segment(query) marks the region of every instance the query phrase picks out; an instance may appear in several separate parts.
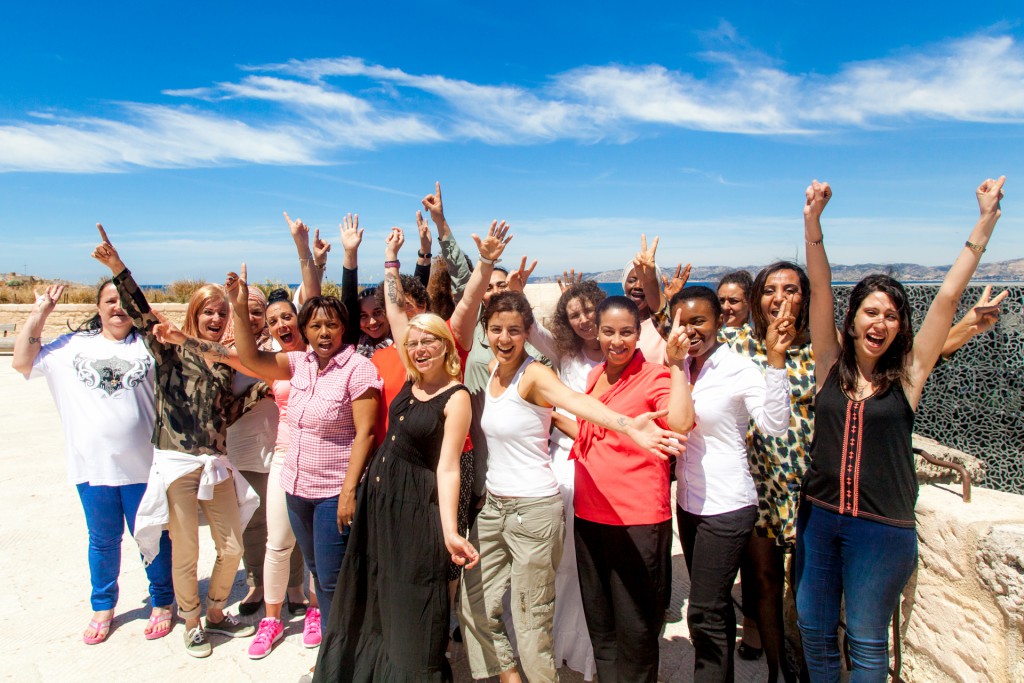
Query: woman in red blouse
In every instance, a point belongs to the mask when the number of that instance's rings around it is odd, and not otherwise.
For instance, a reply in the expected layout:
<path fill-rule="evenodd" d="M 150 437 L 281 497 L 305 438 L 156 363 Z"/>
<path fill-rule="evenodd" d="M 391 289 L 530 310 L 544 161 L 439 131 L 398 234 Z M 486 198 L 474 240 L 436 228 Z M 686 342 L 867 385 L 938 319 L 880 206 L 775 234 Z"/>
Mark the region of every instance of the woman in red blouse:
<path fill-rule="evenodd" d="M 656 681 L 658 672 L 660 632 L 663 624 L 666 591 L 670 590 L 667 566 L 672 517 L 668 458 L 642 449 L 625 436 L 581 419 L 573 452 L 575 459 L 575 543 L 586 620 L 594 650 L 598 678 L 603 681 Z M 662 426 L 685 435 L 694 425 L 694 411 L 684 367 L 689 341 L 676 321 L 667 343 L 668 366 L 648 362 L 636 347 L 640 329 L 640 315 L 633 300 L 616 295 L 603 300 L 596 310 L 598 337 L 606 361 L 592 370 L 585 391 L 622 415 L 635 415 L 650 411 L 667 411 Z"/>

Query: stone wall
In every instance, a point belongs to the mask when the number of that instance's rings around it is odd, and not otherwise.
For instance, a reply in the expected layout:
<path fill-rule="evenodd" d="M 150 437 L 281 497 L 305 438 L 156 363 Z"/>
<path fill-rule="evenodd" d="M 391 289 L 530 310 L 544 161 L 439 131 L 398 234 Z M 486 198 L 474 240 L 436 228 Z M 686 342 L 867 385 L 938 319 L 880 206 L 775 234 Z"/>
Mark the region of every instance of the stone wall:
<path fill-rule="evenodd" d="M 919 567 L 904 591 L 901 606 L 901 626 L 903 650 L 902 677 L 907 681 L 934 683 L 984 681 L 1003 682 L 1024 681 L 1024 496 L 974 487 L 971 503 L 963 503 L 959 484 L 922 486 L 916 510 L 919 545 Z"/>

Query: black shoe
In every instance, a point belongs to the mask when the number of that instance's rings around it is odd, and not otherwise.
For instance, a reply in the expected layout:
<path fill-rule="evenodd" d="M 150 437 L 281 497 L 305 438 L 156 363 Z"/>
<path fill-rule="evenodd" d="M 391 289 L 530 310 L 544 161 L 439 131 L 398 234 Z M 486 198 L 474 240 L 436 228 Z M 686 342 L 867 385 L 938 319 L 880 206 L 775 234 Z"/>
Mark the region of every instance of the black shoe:
<path fill-rule="evenodd" d="M 263 604 L 263 598 L 254 602 L 240 602 L 237 609 L 239 615 L 245 616 L 249 616 L 257 612 Z"/>
<path fill-rule="evenodd" d="M 751 646 L 741 640 L 737 648 L 737 653 L 740 658 L 747 661 L 755 661 L 761 658 L 763 654 L 763 648 L 759 648 Z"/>
<path fill-rule="evenodd" d="M 303 616 L 307 613 L 308 603 L 287 601 L 287 607 L 290 614 L 297 616 Z"/>

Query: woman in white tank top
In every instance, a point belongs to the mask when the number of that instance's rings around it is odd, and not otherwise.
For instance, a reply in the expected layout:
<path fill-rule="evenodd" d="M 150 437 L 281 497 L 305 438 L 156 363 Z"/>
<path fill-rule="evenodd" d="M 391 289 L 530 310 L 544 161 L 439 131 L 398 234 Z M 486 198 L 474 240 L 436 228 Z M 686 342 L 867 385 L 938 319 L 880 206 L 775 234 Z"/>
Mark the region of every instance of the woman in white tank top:
<path fill-rule="evenodd" d="M 534 361 L 525 351 L 525 341 L 534 321 L 529 302 L 518 291 L 493 295 L 481 318 L 495 359 L 492 363 L 481 424 L 487 440 L 488 460 L 485 503 L 471 531 L 470 541 L 480 549 L 480 565 L 465 574 L 461 589 L 459 614 L 462 624 L 473 678 L 500 676 L 502 683 L 519 682 L 513 651 L 502 620 L 502 595 L 511 587 L 512 615 L 522 667 L 531 683 L 557 680 L 551 637 L 555 592 L 555 577 L 564 537 L 564 510 L 558 483 L 547 451 L 553 404 L 604 427 L 630 436 L 639 446 L 659 453 L 677 454 L 675 438 L 686 438 L 659 427 L 652 421 L 664 413 L 648 413 L 632 418 L 616 413 L 594 398 L 568 389 L 550 369 Z"/>

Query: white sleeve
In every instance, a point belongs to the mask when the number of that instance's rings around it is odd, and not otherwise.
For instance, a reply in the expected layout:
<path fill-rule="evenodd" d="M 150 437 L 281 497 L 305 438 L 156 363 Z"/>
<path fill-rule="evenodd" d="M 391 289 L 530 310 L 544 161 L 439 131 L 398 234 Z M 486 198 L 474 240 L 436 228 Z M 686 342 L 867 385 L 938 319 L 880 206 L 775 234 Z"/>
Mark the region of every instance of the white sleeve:
<path fill-rule="evenodd" d="M 558 351 L 552 334 L 539 320 L 535 320 L 534 324 L 531 328 L 528 337 L 528 341 L 539 351 L 551 361 L 556 370 L 560 367 L 561 355 Z"/>
<path fill-rule="evenodd" d="M 743 372 L 743 395 L 746 408 L 759 431 L 765 434 L 778 437 L 784 436 L 788 429 L 791 417 L 789 383 L 786 369 L 767 368 L 763 377 L 757 367 L 752 364 L 751 371 Z"/>

